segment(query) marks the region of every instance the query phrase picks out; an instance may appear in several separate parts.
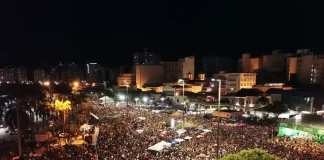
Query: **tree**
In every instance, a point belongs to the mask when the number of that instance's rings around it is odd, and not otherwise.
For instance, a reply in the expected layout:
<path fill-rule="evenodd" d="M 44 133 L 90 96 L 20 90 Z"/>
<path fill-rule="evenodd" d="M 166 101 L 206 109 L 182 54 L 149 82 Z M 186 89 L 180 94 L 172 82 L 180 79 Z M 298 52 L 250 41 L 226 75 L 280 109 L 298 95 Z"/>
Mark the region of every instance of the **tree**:
<path fill-rule="evenodd" d="M 263 96 L 261 97 L 257 100 L 258 105 L 259 104 L 264 105 L 264 106 L 269 104 L 269 99 L 267 97 Z"/>
<path fill-rule="evenodd" d="M 288 111 L 288 106 L 285 104 L 281 102 L 275 101 L 277 102 L 272 103 L 274 104 L 269 104 L 263 108 L 268 112 L 271 112 L 277 115 L 282 114 L 280 113 L 284 113 Z"/>
<path fill-rule="evenodd" d="M 17 129 L 17 110 L 14 108 L 10 109 L 10 110 L 6 112 L 4 119 L 6 123 L 9 127 L 12 130 Z M 29 117 L 27 113 L 24 110 L 20 109 L 19 111 L 20 116 L 19 118 L 21 126 L 21 130 L 26 130 L 29 125 L 29 120 L 28 122 Z"/>
<path fill-rule="evenodd" d="M 280 160 L 280 158 L 272 155 L 267 152 L 267 151 L 260 149 L 250 149 L 248 150 L 243 150 L 240 152 L 236 154 L 231 154 L 224 157 L 220 160 Z"/>
<path fill-rule="evenodd" d="M 69 111 L 72 109 L 71 106 L 71 102 L 68 100 L 56 100 L 55 103 L 55 109 L 60 112 L 63 112 L 63 123 L 65 124 L 67 118 L 68 112 Z"/>

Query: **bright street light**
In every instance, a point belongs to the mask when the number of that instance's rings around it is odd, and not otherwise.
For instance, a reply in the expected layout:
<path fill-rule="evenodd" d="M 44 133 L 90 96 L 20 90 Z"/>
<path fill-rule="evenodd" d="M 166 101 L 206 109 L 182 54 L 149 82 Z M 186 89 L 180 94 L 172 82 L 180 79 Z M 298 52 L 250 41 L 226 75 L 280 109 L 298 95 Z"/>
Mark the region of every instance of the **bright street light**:
<path fill-rule="evenodd" d="M 45 86 L 49 86 L 50 84 L 50 82 L 49 81 L 46 81 L 43 83 Z"/>
<path fill-rule="evenodd" d="M 183 79 L 179 79 L 178 82 L 182 82 L 183 84 L 183 97 L 184 95 L 184 89 L 185 83 Z"/>
<path fill-rule="evenodd" d="M 143 97 L 143 101 L 146 102 L 148 101 L 148 98 L 147 97 Z"/>
<path fill-rule="evenodd" d="M 74 87 L 79 87 L 79 82 L 75 81 L 73 84 Z"/>
<path fill-rule="evenodd" d="M 136 103 L 135 106 L 137 106 L 137 101 L 138 103 L 139 98 L 135 98 Z"/>
<path fill-rule="evenodd" d="M 123 101 L 125 100 L 125 95 L 119 95 L 119 99 Z"/>

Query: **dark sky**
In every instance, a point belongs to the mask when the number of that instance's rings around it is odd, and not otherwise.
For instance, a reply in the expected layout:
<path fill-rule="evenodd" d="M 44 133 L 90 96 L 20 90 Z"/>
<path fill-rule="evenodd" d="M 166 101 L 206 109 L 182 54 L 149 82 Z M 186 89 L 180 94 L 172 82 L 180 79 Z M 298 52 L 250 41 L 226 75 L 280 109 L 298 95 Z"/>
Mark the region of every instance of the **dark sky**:
<path fill-rule="evenodd" d="M 323 2 L 319 1 L 302 2 L 298 0 L 277 1 L 247 0 L 212 0 L 208 1 L 198 0 L 176 1 L 159 0 L 143 1 L 132 0 L 112 1 L 108 0 L 99 2 L 95 1 L 47 0 L 19 1 L 11 0 L 5 2 L 1 0 L 0 9 L 0 43 L 1 63 L 40 64 L 44 62 L 67 61 L 83 62 L 88 59 L 111 65 L 131 63 L 133 53 L 148 47 L 148 51 L 160 53 L 164 59 L 174 59 L 194 53 L 216 55 L 232 55 L 238 57 L 242 52 L 267 53 L 274 49 L 294 50 L 298 48 L 304 48 L 323 49 Z"/>

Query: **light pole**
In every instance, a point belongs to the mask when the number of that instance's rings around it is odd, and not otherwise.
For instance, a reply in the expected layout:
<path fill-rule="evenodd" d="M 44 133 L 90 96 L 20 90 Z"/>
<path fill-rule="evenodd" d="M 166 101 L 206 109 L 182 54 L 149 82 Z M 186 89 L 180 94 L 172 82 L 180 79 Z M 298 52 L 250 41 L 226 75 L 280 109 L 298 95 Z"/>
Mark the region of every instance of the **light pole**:
<path fill-rule="evenodd" d="M 125 97 L 125 95 L 119 95 L 120 101 L 121 99 L 124 103 Z"/>
<path fill-rule="evenodd" d="M 220 106 L 221 90 L 221 80 L 217 79 L 218 83 L 219 83 L 218 90 L 218 110 L 217 108 L 218 112 L 218 116 L 217 131 L 217 159 L 219 159 L 219 147 L 220 131 Z"/>
<path fill-rule="evenodd" d="M 135 103 L 136 101 L 135 108 L 137 106 L 137 102 L 139 99 L 140 98 L 135 98 Z"/>
<path fill-rule="evenodd" d="M 126 86 L 126 105 L 128 105 L 128 85 L 126 83 L 126 79 L 124 82 Z"/>
<path fill-rule="evenodd" d="M 105 91 L 104 102 L 105 100 L 104 106 L 106 106 L 107 100 L 106 101 L 107 95 L 106 91 L 107 89 L 107 85 L 105 80 L 104 82 L 104 93 Z"/>
<path fill-rule="evenodd" d="M 147 103 L 148 99 L 147 97 L 143 97 L 143 101 L 145 106 L 146 106 L 146 101 Z"/>
<path fill-rule="evenodd" d="M 165 98 L 163 97 L 161 99 L 163 105 L 163 102 Z"/>
<path fill-rule="evenodd" d="M 179 79 L 178 82 L 182 82 L 183 84 L 183 98 L 184 96 L 184 89 L 185 83 L 183 79 Z"/>

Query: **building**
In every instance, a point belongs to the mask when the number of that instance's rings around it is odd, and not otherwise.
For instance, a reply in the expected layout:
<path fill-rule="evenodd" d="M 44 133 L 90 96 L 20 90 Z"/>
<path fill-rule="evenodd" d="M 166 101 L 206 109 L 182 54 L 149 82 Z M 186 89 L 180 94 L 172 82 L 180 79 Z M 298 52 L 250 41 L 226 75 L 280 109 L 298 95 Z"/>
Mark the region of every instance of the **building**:
<path fill-rule="evenodd" d="M 7 66 L 5 67 L 0 70 L 1 80 L 1 81 L 6 82 L 17 82 L 18 80 L 17 70 L 16 69 L 11 67 L 12 66 Z"/>
<path fill-rule="evenodd" d="M 242 56 L 242 58 L 238 60 L 238 68 L 239 72 L 246 73 L 254 72 L 256 70 L 262 68 L 262 58 L 251 58 L 249 53 L 244 53 Z"/>
<path fill-rule="evenodd" d="M 179 64 L 178 62 L 166 61 L 162 61 L 161 64 L 163 67 L 163 81 L 166 82 L 173 82 L 178 80 Z"/>
<path fill-rule="evenodd" d="M 195 77 L 195 57 L 193 56 L 188 56 L 190 57 L 186 57 L 182 59 L 179 59 L 178 64 L 179 62 L 179 74 L 178 78 L 180 79 L 185 78 L 187 73 L 192 73 L 193 77 Z"/>
<path fill-rule="evenodd" d="M 291 79 L 293 75 L 296 75 L 297 71 L 297 57 L 287 57 L 286 66 L 286 72 L 287 80 L 289 81 L 293 80 Z"/>
<path fill-rule="evenodd" d="M 225 86 L 227 94 L 228 93 L 233 93 L 238 91 L 242 89 L 249 89 L 256 84 L 256 73 L 226 73 L 226 83 L 225 81 L 226 86 Z"/>
<path fill-rule="evenodd" d="M 203 71 L 207 77 L 212 77 L 214 73 L 215 74 L 218 73 L 221 71 L 229 72 L 233 72 L 234 70 L 234 64 L 232 59 L 224 57 L 220 57 L 204 56 L 202 61 L 203 67 Z"/>
<path fill-rule="evenodd" d="M 142 89 L 140 88 L 151 86 L 161 86 L 163 83 L 163 66 L 161 65 L 136 65 L 136 84 L 137 88 Z"/>
<path fill-rule="evenodd" d="M 147 52 L 146 48 L 144 52 L 138 52 L 133 54 L 133 64 L 136 65 L 146 65 L 144 64 L 152 65 L 156 65 L 160 64 L 160 56 L 159 54 L 155 54 L 150 52 Z"/>
<path fill-rule="evenodd" d="M 17 71 L 18 81 L 22 83 L 25 82 L 27 82 L 28 81 L 27 76 L 27 70 L 26 69 L 21 67 L 22 68 L 17 68 Z"/>
<path fill-rule="evenodd" d="M 293 88 L 289 86 L 285 86 L 284 83 L 267 83 L 263 85 L 255 85 L 251 88 L 256 89 L 257 89 L 263 92 L 265 92 L 270 89 L 273 88 L 281 89 L 285 90 L 289 90 L 293 89 Z"/>
<path fill-rule="evenodd" d="M 45 71 L 42 69 L 36 69 L 38 70 L 34 70 L 33 74 L 34 72 L 34 81 L 36 82 L 45 81 L 46 80 Z"/>
<path fill-rule="evenodd" d="M 263 55 L 262 60 L 262 68 L 271 68 L 284 69 L 286 66 L 286 55 L 281 53 L 281 51 L 280 50 L 276 50 L 271 52 L 273 53 L 270 55 Z"/>
<path fill-rule="evenodd" d="M 87 63 L 86 74 L 87 83 L 88 82 L 102 82 L 106 80 L 106 70 L 98 64 L 96 63 Z"/>
<path fill-rule="evenodd" d="M 136 83 L 135 76 L 134 74 L 130 73 L 126 74 L 121 74 L 117 77 L 117 81 L 118 87 L 124 87 L 122 86 L 126 87 L 124 86 L 130 87 Z"/>

